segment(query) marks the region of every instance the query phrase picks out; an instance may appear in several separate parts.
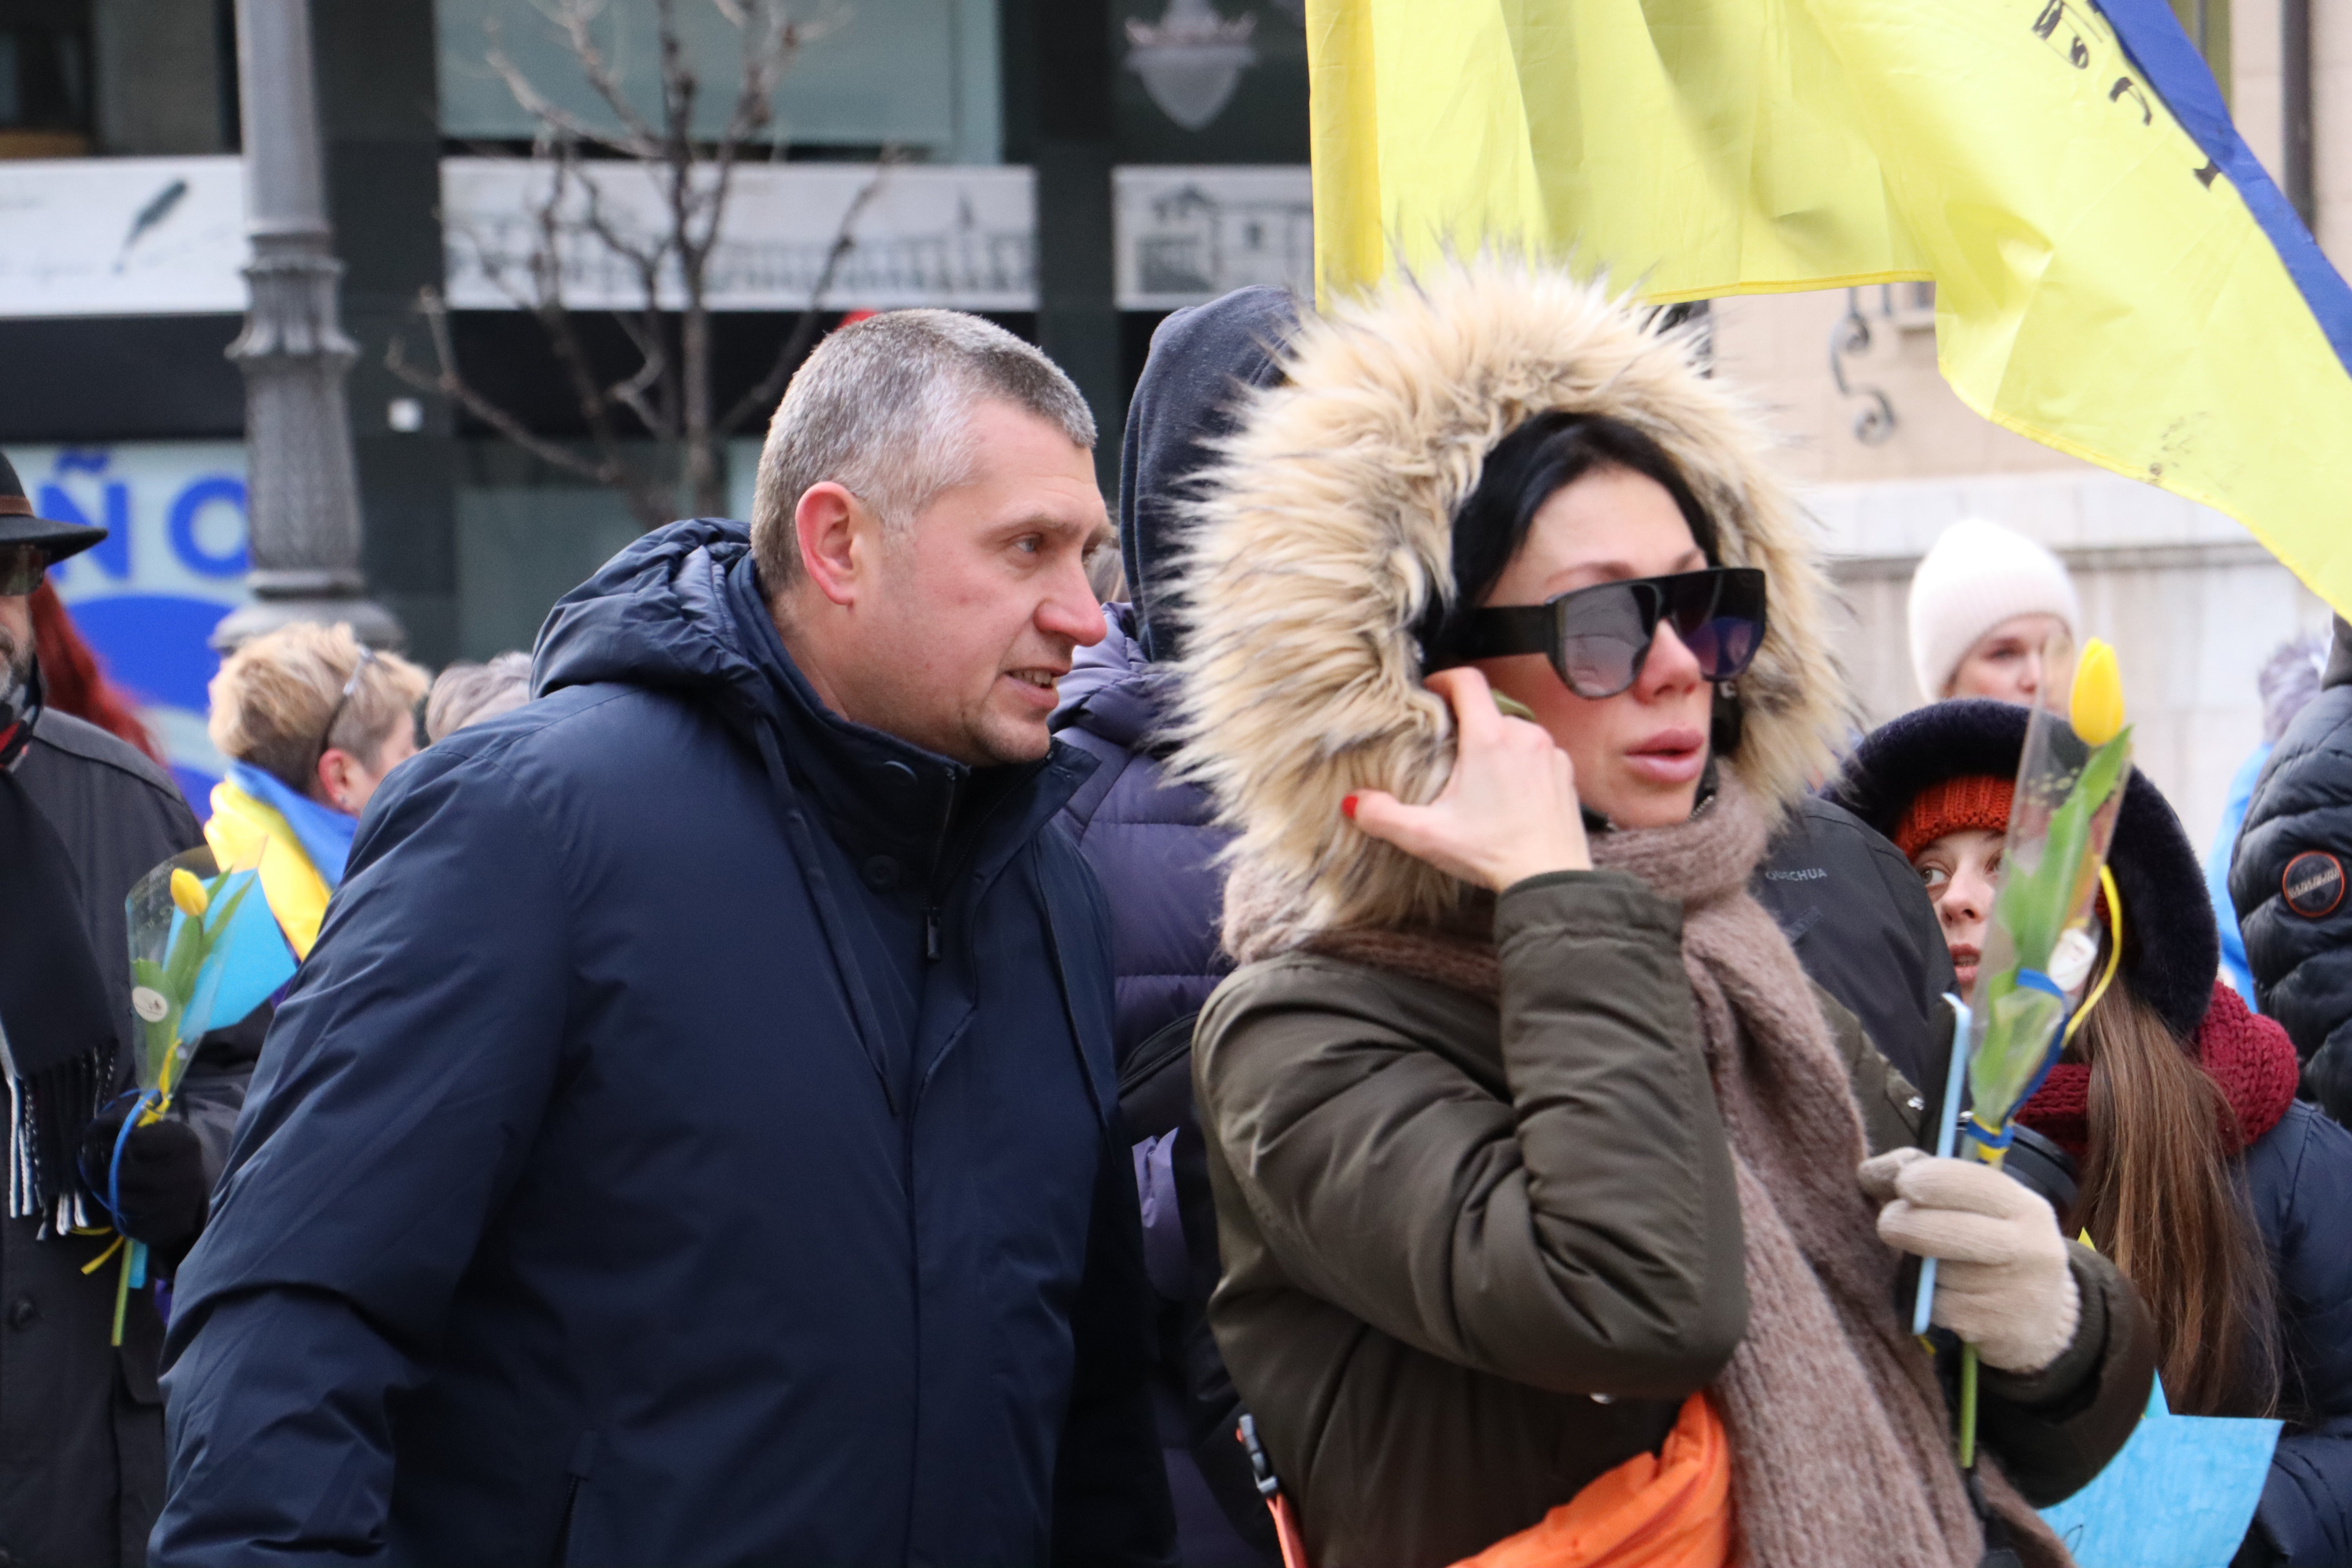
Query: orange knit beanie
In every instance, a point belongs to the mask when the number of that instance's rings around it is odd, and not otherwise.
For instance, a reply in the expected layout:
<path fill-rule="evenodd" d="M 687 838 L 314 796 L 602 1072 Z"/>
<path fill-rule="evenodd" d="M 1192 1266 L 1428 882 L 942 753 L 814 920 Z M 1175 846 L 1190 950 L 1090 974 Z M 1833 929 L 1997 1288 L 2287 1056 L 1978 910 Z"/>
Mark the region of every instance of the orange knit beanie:
<path fill-rule="evenodd" d="M 1906 809 L 1892 839 L 1906 860 L 1926 846 L 1945 835 L 1969 829 L 1982 829 L 1999 833 L 2007 828 L 2014 791 L 2014 780 L 1984 775 L 1962 775 L 1945 780 L 1922 790 Z"/>

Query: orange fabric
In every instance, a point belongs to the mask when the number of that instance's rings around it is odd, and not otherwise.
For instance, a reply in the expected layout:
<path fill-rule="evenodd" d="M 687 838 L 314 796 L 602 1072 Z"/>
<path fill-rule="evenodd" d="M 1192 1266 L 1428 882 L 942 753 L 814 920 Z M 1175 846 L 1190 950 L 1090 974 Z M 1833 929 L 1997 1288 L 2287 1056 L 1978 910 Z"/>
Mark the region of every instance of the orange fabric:
<path fill-rule="evenodd" d="M 1727 1568 L 1737 1547 L 1730 1495 L 1731 1459 L 1727 1437 L 1712 1403 L 1704 1393 L 1689 1396 L 1658 1456 L 1639 1455 L 1600 1478 L 1530 1528 L 1500 1542 L 1454 1568 Z"/>
<path fill-rule="evenodd" d="M 1309 1568 L 1303 1541 L 1286 1496 L 1277 1493 L 1269 1502 L 1276 1528 L 1283 1568 Z"/>

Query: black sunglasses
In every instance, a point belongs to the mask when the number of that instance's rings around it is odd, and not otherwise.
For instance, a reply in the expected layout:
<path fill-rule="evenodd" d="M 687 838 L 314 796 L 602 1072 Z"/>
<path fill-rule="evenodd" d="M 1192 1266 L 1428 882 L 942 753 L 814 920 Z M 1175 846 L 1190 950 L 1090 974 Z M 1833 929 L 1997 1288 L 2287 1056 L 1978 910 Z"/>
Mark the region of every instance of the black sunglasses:
<path fill-rule="evenodd" d="M 1639 679 L 1661 622 L 1671 620 L 1676 635 L 1694 655 L 1706 681 L 1734 679 L 1751 665 L 1766 633 L 1766 576 L 1761 569 L 1718 567 L 1663 576 L 1608 583 L 1559 595 L 1541 605 L 1484 608 L 1470 616 L 1464 634 L 1450 650 L 1455 662 L 1532 653 L 1545 653 L 1565 685 L 1579 697 L 1595 700 L 1622 693 Z"/>

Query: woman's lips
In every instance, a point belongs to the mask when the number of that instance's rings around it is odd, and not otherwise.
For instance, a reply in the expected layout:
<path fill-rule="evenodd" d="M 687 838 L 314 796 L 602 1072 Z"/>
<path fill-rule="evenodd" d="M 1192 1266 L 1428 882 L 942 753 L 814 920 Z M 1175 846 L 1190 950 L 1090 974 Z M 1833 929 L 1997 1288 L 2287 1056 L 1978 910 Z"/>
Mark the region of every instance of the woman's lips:
<path fill-rule="evenodd" d="M 1706 760 L 1706 736 L 1696 729 L 1679 728 L 1659 732 L 1625 753 L 1628 766 L 1640 778 L 1661 786 L 1673 786 L 1694 783 L 1704 770 Z"/>
<path fill-rule="evenodd" d="M 1956 979 L 1963 991 L 1974 984 L 1981 954 L 1979 949 L 1963 945 L 1951 950 L 1951 955 L 1955 968 Z"/>

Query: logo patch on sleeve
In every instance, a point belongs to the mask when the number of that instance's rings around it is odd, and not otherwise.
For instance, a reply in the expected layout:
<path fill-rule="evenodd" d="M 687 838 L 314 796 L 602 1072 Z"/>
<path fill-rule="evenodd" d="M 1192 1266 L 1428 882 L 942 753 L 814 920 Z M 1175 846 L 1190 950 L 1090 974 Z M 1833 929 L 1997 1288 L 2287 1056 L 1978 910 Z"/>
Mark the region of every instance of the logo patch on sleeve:
<path fill-rule="evenodd" d="M 2301 917 L 2316 920 L 2335 912 L 2345 895 L 2345 871 L 2337 856 L 2321 851 L 2306 851 L 2291 858 L 2281 878 L 2282 895 L 2288 907 Z"/>

